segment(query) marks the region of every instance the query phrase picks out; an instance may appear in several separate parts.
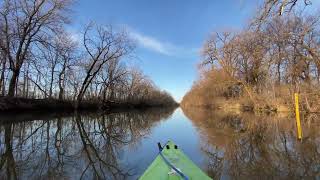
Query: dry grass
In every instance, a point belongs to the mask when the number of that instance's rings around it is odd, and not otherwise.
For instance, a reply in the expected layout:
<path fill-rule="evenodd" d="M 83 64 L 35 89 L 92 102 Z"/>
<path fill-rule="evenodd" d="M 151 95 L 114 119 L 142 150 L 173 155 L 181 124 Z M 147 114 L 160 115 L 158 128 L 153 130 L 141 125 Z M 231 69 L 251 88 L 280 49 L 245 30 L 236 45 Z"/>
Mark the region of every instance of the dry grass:
<path fill-rule="evenodd" d="M 180 104 L 185 107 L 189 107 L 193 106 L 204 107 L 214 109 L 218 109 L 244 111 L 269 112 L 285 112 L 289 113 L 294 111 L 294 92 L 299 92 L 300 102 L 300 110 L 306 112 L 320 112 L 320 93 L 316 90 L 319 89 L 316 85 L 306 84 L 300 84 L 297 88 L 289 84 L 279 85 L 275 85 L 275 83 L 270 83 L 270 86 L 265 85 L 265 88 L 257 91 L 255 87 L 238 81 L 229 77 L 223 70 L 213 70 L 206 72 L 204 72 L 201 78 L 185 96 Z M 235 86 L 241 87 L 241 93 L 237 96 L 230 96 L 230 88 Z"/>

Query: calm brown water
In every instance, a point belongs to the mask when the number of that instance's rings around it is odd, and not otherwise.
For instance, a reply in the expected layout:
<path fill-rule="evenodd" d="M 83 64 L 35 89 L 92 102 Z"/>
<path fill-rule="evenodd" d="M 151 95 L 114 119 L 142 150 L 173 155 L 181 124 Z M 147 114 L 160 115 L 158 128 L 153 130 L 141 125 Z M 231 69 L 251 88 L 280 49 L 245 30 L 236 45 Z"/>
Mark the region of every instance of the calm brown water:
<path fill-rule="evenodd" d="M 212 177 L 216 179 L 320 179 L 320 118 L 315 115 L 302 118 L 304 138 L 302 142 L 296 140 L 295 122 L 293 118 L 276 116 L 259 116 L 251 114 L 239 114 L 220 112 L 214 112 L 202 109 L 190 109 L 183 112 L 180 108 L 175 110 L 165 109 L 154 109 L 146 111 L 135 111 L 107 114 L 89 113 L 63 115 L 59 114 L 30 114 L 0 115 L 0 179 L 136 179 L 142 174 L 158 153 L 157 142 L 165 143 L 169 139 L 174 140 L 194 162 Z"/>

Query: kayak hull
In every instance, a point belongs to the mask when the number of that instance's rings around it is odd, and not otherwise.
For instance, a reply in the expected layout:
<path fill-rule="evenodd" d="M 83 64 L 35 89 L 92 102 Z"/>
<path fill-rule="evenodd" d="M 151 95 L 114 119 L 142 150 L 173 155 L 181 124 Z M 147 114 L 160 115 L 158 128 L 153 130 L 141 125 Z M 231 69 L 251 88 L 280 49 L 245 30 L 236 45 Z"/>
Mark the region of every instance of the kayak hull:
<path fill-rule="evenodd" d="M 161 180 L 175 180 L 186 179 L 175 170 L 174 171 L 174 167 L 184 175 L 190 180 L 192 179 L 209 180 L 211 179 L 184 154 L 172 141 L 169 141 L 163 148 L 155 159 L 139 179 L 140 180 L 148 180 L 152 179 Z"/>

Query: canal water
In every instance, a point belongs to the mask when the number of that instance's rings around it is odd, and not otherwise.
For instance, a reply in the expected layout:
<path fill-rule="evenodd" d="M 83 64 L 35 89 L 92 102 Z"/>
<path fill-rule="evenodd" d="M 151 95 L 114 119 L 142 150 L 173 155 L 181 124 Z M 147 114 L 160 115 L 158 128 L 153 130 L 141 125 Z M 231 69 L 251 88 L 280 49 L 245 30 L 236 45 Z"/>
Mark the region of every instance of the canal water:
<path fill-rule="evenodd" d="M 186 155 L 211 177 L 215 179 L 320 179 L 320 120 L 318 115 L 309 115 L 302 118 L 303 132 L 303 138 L 301 142 L 296 139 L 296 130 L 294 118 L 287 115 L 256 115 L 248 113 L 225 112 L 202 109 L 152 109 L 141 111 L 133 111 L 106 113 L 75 113 L 69 114 L 51 113 L 13 114 L 0 115 L 0 179 L 137 179 L 158 154 L 157 143 L 172 140 L 184 151 Z"/>

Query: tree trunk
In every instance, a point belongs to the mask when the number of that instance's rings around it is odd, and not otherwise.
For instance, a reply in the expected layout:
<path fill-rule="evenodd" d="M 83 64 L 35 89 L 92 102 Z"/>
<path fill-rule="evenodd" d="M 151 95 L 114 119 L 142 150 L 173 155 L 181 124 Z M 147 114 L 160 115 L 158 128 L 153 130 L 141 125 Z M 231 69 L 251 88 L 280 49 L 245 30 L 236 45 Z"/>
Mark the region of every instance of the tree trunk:
<path fill-rule="evenodd" d="M 277 66 L 278 80 L 278 85 L 280 85 L 281 81 L 281 48 L 282 47 L 278 46 L 278 59 Z"/>
<path fill-rule="evenodd" d="M 53 88 L 54 72 L 54 66 L 51 70 L 50 86 L 49 89 L 49 97 L 51 100 L 52 96 Z"/>
<path fill-rule="evenodd" d="M 29 96 L 29 63 L 28 63 L 26 75 L 26 96 L 24 97 L 28 98 Z"/>
<path fill-rule="evenodd" d="M 63 68 L 61 72 L 59 74 L 59 100 L 63 100 L 64 92 L 64 82 L 65 74 L 64 76 L 66 67 L 66 61 L 63 66 Z"/>
<path fill-rule="evenodd" d="M 2 96 L 6 95 L 5 94 L 5 75 L 6 61 L 7 60 L 3 59 L 2 66 L 2 70 L 0 80 L 1 86 Z"/>
<path fill-rule="evenodd" d="M 9 84 L 8 95 L 9 97 L 13 97 L 15 94 L 17 82 L 19 76 L 20 70 L 14 70 L 12 74 L 12 76 Z"/>
<path fill-rule="evenodd" d="M 320 68 L 318 66 L 317 71 L 317 80 L 319 86 L 320 83 Z"/>
<path fill-rule="evenodd" d="M 105 88 L 102 92 L 102 103 L 104 104 L 106 101 L 106 90 Z"/>
<path fill-rule="evenodd" d="M 64 92 L 64 88 L 62 86 L 61 87 L 59 83 L 59 89 L 60 87 L 59 94 L 59 98 L 58 96 L 59 100 L 63 100 Z"/>
<path fill-rule="evenodd" d="M 110 90 L 109 98 L 107 98 L 111 101 L 115 100 L 114 99 L 114 86 L 112 82 L 109 87 L 111 88 L 109 88 Z"/>
<path fill-rule="evenodd" d="M 22 96 L 25 97 L 26 97 L 26 93 L 27 89 L 26 91 L 27 87 L 27 82 L 26 84 L 27 80 L 27 69 L 26 64 L 24 64 L 24 68 L 23 79 L 23 92 Z"/>
<path fill-rule="evenodd" d="M 278 62 L 277 67 L 278 80 L 277 84 L 280 85 L 281 81 L 281 66 L 280 62 Z"/>

